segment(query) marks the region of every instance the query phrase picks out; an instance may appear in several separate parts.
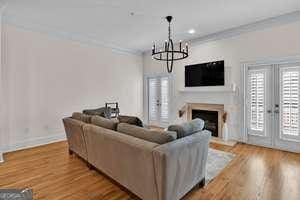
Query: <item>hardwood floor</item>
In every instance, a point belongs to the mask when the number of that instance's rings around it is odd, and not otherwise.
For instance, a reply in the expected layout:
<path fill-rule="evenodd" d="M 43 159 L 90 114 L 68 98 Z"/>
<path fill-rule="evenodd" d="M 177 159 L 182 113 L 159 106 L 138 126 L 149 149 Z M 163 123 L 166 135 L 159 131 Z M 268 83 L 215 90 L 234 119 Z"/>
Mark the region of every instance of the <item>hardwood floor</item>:
<path fill-rule="evenodd" d="M 71 200 L 99 199 L 103 200 L 108 199 L 138 199 L 123 188 L 98 172 L 94 170 L 89 170 L 85 163 L 75 155 L 69 156 L 66 142 L 60 142 L 30 149 L 8 153 L 4 155 L 7 162 L 0 164 L 0 188 L 23 188 L 28 187 L 33 189 L 34 195 L 34 199 L 64 199 Z M 242 144 L 238 144 L 234 147 L 223 146 L 218 144 L 212 144 L 211 147 L 217 149 L 234 153 L 236 157 L 215 179 L 202 189 L 194 189 L 183 198 L 189 200 L 236 199 L 266 199 L 275 200 L 279 199 L 300 200 L 300 156 L 299 154 Z"/>

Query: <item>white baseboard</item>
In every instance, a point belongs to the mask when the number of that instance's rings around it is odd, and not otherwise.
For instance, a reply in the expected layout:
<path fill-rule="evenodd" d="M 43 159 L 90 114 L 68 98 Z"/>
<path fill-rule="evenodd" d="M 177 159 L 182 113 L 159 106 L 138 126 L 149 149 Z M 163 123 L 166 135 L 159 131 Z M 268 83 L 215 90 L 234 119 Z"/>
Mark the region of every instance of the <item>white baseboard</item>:
<path fill-rule="evenodd" d="M 17 142 L 4 148 L 3 152 L 10 152 L 23 149 L 29 148 L 33 147 L 47 144 L 66 140 L 66 136 L 65 133 L 58 133 L 60 134 L 55 134 L 50 136 L 46 136 L 33 138 L 23 141 L 19 142 Z"/>
<path fill-rule="evenodd" d="M 4 162 L 3 155 L 4 154 L 0 153 L 0 163 Z"/>

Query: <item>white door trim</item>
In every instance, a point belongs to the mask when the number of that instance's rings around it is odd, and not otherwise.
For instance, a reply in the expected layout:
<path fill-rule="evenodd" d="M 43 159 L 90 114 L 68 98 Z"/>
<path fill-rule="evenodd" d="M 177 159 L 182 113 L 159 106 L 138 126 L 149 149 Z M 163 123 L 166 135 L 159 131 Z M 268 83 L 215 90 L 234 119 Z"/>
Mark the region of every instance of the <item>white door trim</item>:
<path fill-rule="evenodd" d="M 247 92 L 246 94 L 247 85 L 248 84 L 244 82 L 248 79 L 246 78 L 248 71 L 247 69 L 252 66 L 267 65 L 273 65 L 273 67 L 275 67 L 279 65 L 287 64 L 291 64 L 295 63 L 300 62 L 300 55 L 295 55 L 297 56 L 292 56 L 276 58 L 268 58 L 262 59 L 255 61 L 247 61 L 241 62 L 241 89 L 242 87 L 241 94 L 241 100 L 242 104 L 241 115 L 241 125 L 242 123 L 241 130 L 241 141 L 245 143 L 253 144 L 248 141 L 247 127 L 247 123 L 246 118 L 247 120 L 247 114 L 246 109 L 247 111 L 246 104 L 246 98 Z M 300 152 L 296 149 L 287 147 L 275 147 L 278 149 L 290 151 L 299 153 Z M 272 139 L 272 145 L 261 145 L 270 148 L 274 148 L 274 139 Z"/>
<path fill-rule="evenodd" d="M 144 113 L 144 119 L 147 124 L 149 124 L 149 96 L 148 79 L 151 78 L 168 77 L 169 79 L 169 116 L 169 120 L 172 120 L 172 110 L 173 106 L 174 88 L 174 79 L 172 74 L 162 73 L 158 74 L 146 75 L 144 75 Z"/>

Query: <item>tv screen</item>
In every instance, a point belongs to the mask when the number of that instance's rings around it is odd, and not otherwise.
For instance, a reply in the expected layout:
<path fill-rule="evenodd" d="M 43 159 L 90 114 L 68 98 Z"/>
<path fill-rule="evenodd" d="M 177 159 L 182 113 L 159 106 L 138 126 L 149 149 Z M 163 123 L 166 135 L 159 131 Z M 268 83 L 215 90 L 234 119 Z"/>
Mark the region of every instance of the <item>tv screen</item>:
<path fill-rule="evenodd" d="M 185 66 L 185 87 L 189 87 L 208 86 L 224 86 L 224 60 L 222 61 L 218 61 L 206 63 L 198 64 L 191 65 Z"/>

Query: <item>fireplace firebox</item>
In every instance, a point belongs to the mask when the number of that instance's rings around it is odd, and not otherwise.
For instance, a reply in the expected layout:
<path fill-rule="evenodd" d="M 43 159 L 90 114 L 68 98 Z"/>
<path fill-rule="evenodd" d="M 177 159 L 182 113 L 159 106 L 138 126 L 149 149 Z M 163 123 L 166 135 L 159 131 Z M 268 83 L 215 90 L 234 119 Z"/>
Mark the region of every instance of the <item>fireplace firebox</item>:
<path fill-rule="evenodd" d="M 205 124 L 205 129 L 211 131 L 212 135 L 212 136 L 216 137 L 220 136 L 217 134 L 219 133 L 218 126 L 218 111 L 212 111 L 204 110 L 192 109 L 192 119 L 199 118 L 203 120 L 204 120 Z"/>

